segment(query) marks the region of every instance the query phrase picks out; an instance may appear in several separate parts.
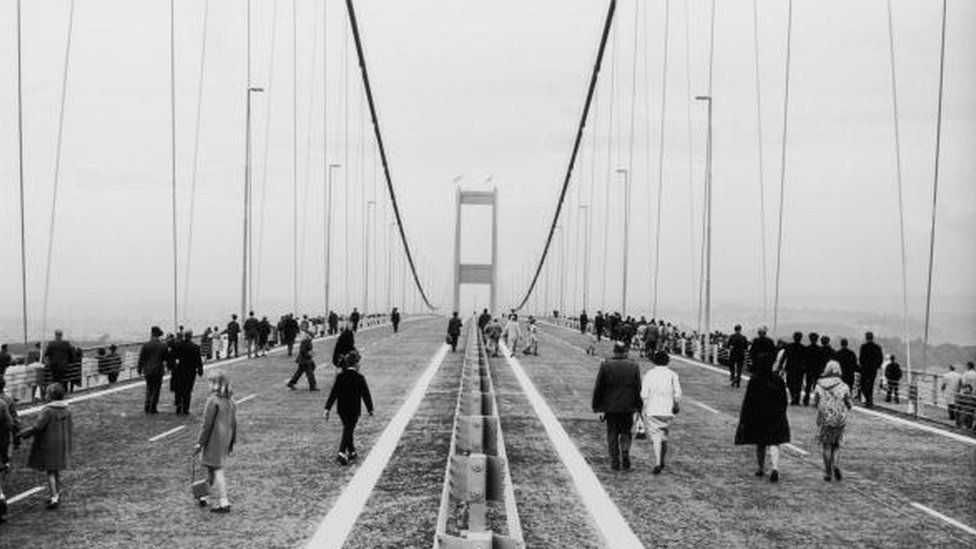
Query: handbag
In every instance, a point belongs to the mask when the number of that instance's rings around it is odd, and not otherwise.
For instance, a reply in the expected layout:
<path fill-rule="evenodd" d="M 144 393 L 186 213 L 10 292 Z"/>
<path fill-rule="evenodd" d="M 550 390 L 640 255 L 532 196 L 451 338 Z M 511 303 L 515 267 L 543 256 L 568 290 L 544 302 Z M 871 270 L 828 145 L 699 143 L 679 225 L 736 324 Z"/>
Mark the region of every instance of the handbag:
<path fill-rule="evenodd" d="M 191 493 L 194 499 L 199 500 L 209 495 L 210 493 L 210 486 L 207 479 L 195 480 L 196 459 L 191 457 Z"/>
<path fill-rule="evenodd" d="M 634 438 L 639 440 L 643 440 L 648 438 L 646 427 L 643 416 L 639 411 L 634 414 Z"/>

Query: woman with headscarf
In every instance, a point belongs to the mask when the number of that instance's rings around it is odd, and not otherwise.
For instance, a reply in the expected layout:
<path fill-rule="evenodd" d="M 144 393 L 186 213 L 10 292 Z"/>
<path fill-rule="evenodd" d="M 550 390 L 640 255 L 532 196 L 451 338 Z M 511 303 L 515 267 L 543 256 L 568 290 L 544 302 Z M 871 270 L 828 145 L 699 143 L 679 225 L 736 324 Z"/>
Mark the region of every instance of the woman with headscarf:
<path fill-rule="evenodd" d="M 786 412 L 788 404 L 788 397 L 785 383 L 781 377 L 773 373 L 771 360 L 754 366 L 754 373 L 748 383 L 740 413 L 740 418 L 735 437 L 735 445 L 756 445 L 757 477 L 765 476 L 765 462 L 768 454 L 771 467 L 770 482 L 779 482 L 779 445 L 790 441 L 790 432 Z"/>
<path fill-rule="evenodd" d="M 848 412 L 852 407 L 850 388 L 842 379 L 842 369 L 838 361 L 832 359 L 827 364 L 815 387 L 813 401 L 818 410 L 816 421 L 819 429 L 817 437 L 822 446 L 823 458 L 825 470 L 824 480 L 830 482 L 832 478 L 839 481 L 843 478 L 838 465 L 840 443 L 843 437 Z"/>

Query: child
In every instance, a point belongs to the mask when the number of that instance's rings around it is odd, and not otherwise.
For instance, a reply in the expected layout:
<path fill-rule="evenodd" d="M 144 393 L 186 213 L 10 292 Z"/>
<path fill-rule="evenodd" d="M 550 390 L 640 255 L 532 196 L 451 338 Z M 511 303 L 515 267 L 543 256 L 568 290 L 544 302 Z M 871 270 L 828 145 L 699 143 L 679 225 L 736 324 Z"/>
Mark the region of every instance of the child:
<path fill-rule="evenodd" d="M 316 365 L 313 358 L 314 355 L 311 337 L 306 333 L 302 335 L 302 339 L 296 361 L 297 365 L 297 369 L 287 384 L 288 388 L 294 390 L 296 384 L 304 373 L 307 377 L 310 391 L 318 391 L 316 379 L 314 372 Z"/>
<path fill-rule="evenodd" d="M 900 403 L 899 394 L 899 387 L 902 376 L 902 371 L 900 366 L 897 362 L 895 356 L 891 355 L 889 361 L 884 370 L 884 375 L 886 383 L 886 393 L 885 402 L 892 402 L 892 395 L 894 395 L 894 401 L 896 404 Z"/>
<path fill-rule="evenodd" d="M 538 356 L 538 339 L 536 322 L 534 318 L 530 316 L 527 331 L 526 346 L 522 352 L 526 355 L 534 355 Z"/>
<path fill-rule="evenodd" d="M 209 374 L 210 394 L 206 402 L 198 442 L 194 448 L 194 455 L 201 453 L 200 463 L 207 468 L 208 478 L 212 494 L 209 503 L 216 501 L 217 505 L 211 509 L 211 513 L 230 513 L 230 508 L 223 468 L 224 461 L 232 452 L 237 433 L 236 410 L 229 379 L 223 372 L 216 371 Z M 199 498 L 199 506 L 207 506 L 208 500 L 204 498 Z"/>
<path fill-rule="evenodd" d="M 331 408 L 338 400 L 337 411 L 344 427 L 337 460 L 340 465 L 346 465 L 358 458 L 353 439 L 355 427 L 361 414 L 361 401 L 365 403 L 369 415 L 373 416 L 373 404 L 366 380 L 358 371 L 360 356 L 358 352 L 354 350 L 347 354 L 341 364 L 342 370 L 336 377 L 325 406 L 325 418 L 329 419 Z"/>
<path fill-rule="evenodd" d="M 19 446 L 19 439 L 16 435 L 19 430 L 19 424 L 15 407 L 14 399 L 4 393 L 5 385 L 5 379 L 0 375 L 0 523 L 3 523 L 7 508 L 6 498 L 3 492 L 3 487 L 6 482 L 6 477 L 10 467 L 9 447 L 12 440 L 15 448 Z"/>
<path fill-rule="evenodd" d="M 72 446 L 73 420 L 67 402 L 63 400 L 65 395 L 64 386 L 58 382 L 47 386 L 46 393 L 50 401 L 43 407 L 34 424 L 19 434 L 21 438 L 34 437 L 27 463 L 29 467 L 46 473 L 50 497 L 47 504 L 47 509 L 55 509 L 59 506 L 61 487 L 60 472 L 70 467 L 70 457 Z"/>
<path fill-rule="evenodd" d="M 590 356 L 596 356 L 596 347 L 598 339 L 598 336 L 594 327 L 590 327 L 592 328 L 588 328 L 589 338 L 589 343 L 586 349 L 586 354 Z"/>

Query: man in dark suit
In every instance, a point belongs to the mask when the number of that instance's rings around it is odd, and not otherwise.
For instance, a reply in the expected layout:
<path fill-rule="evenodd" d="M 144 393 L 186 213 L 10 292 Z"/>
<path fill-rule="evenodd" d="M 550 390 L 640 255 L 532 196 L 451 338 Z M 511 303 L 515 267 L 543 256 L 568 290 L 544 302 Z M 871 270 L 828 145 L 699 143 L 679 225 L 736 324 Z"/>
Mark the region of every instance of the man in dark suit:
<path fill-rule="evenodd" d="M 734 333 L 728 338 L 727 347 L 729 351 L 729 361 L 730 383 L 731 387 L 740 387 L 742 371 L 745 361 L 746 353 L 749 348 L 749 340 L 741 333 L 742 329 L 741 325 L 734 326 Z"/>
<path fill-rule="evenodd" d="M 157 408 L 163 379 L 165 371 L 165 364 L 168 357 L 169 350 L 166 344 L 160 339 L 164 332 L 158 327 L 154 326 L 151 330 L 151 340 L 142 345 L 137 366 L 137 373 L 145 377 L 146 391 L 144 410 L 146 414 L 158 414 Z"/>
<path fill-rule="evenodd" d="M 812 332 L 808 335 L 809 343 L 804 350 L 804 394 L 802 402 L 804 406 L 808 405 L 814 389 L 816 382 L 820 375 L 820 366 L 822 354 L 819 344 L 820 338 L 819 334 Z"/>
<path fill-rule="evenodd" d="M 628 348 L 626 343 L 619 341 L 614 346 L 613 357 L 604 361 L 601 365 L 594 388 L 592 400 L 592 408 L 594 412 L 602 414 L 607 426 L 607 437 L 612 470 L 630 469 L 631 430 L 633 426 L 633 414 L 642 409 L 640 369 L 636 362 L 628 358 Z"/>
<path fill-rule="evenodd" d="M 859 365 L 861 374 L 860 385 L 866 408 L 873 408 L 873 401 L 876 377 L 884 359 L 882 349 L 878 344 L 874 342 L 874 336 L 872 332 L 865 333 L 865 343 L 861 345 L 859 355 Z"/>
<path fill-rule="evenodd" d="M 175 366 L 172 374 L 174 382 L 173 386 L 175 394 L 177 415 L 189 415 L 190 400 L 195 382 L 195 377 L 203 377 L 203 367 L 199 345 L 193 342 L 193 330 L 186 330 L 183 335 L 183 341 L 177 341 L 172 348 L 175 360 Z"/>
<path fill-rule="evenodd" d="M 784 355 L 786 375 L 786 381 L 790 396 L 790 405 L 799 405 L 803 383 L 804 367 L 804 356 L 805 348 L 802 342 L 803 335 L 801 331 L 793 333 L 793 342 L 789 344 L 785 347 Z"/>

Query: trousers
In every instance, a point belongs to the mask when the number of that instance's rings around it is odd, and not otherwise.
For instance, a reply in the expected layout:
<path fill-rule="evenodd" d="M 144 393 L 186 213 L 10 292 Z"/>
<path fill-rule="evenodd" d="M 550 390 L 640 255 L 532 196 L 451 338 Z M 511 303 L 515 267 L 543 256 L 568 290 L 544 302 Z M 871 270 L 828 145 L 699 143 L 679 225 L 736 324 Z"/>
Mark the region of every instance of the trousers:
<path fill-rule="evenodd" d="M 343 428 L 339 451 L 341 453 L 351 453 L 356 452 L 354 441 L 354 432 L 360 416 L 357 414 L 340 414 L 340 418 Z"/>
<path fill-rule="evenodd" d="M 873 406 L 873 401 L 875 389 L 875 384 L 877 373 L 877 371 L 862 371 L 860 382 L 861 392 L 867 407 Z"/>
<path fill-rule="evenodd" d="M 786 381 L 790 397 L 790 403 L 794 405 L 799 404 L 803 385 L 803 371 L 796 369 L 788 369 Z"/>
<path fill-rule="evenodd" d="M 315 363 L 305 363 L 299 362 L 296 370 L 288 384 L 290 386 L 294 386 L 300 379 L 303 374 L 307 377 L 310 389 L 315 389 L 317 386 L 317 381 L 314 373 L 315 367 Z"/>
<path fill-rule="evenodd" d="M 163 379 L 163 374 L 158 374 L 154 375 L 146 375 L 145 378 L 146 385 L 145 402 L 145 412 L 156 412 L 157 410 Z"/>
<path fill-rule="evenodd" d="M 612 467 L 616 468 L 620 466 L 621 458 L 625 461 L 629 461 L 629 454 L 632 441 L 633 413 L 605 413 L 605 419 L 607 430 L 607 440 L 611 463 Z"/>

